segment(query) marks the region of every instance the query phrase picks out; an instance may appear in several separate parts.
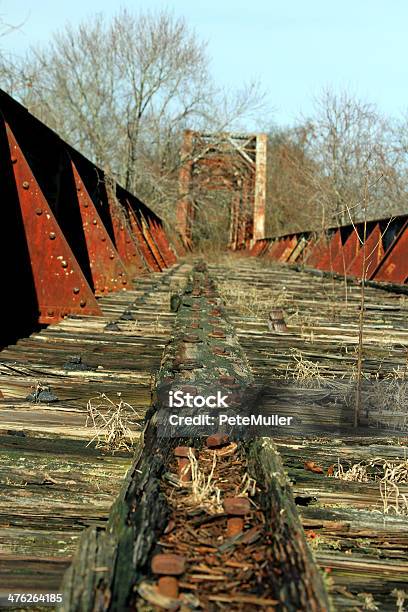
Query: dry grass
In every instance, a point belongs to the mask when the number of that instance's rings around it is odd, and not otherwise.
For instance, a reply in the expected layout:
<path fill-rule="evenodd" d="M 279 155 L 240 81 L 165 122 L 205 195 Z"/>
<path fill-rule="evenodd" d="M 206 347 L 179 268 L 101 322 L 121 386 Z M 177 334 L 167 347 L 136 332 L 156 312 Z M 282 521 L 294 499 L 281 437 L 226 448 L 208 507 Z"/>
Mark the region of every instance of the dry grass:
<path fill-rule="evenodd" d="M 373 482 L 378 482 L 383 508 L 383 513 L 408 516 L 408 494 L 401 493 L 400 486 L 408 484 L 408 459 L 391 461 L 384 458 L 378 457 L 368 461 L 362 461 L 354 464 L 346 470 L 339 461 L 333 476 L 341 480 L 364 483 Z"/>
<path fill-rule="evenodd" d="M 375 415 L 378 426 L 389 426 L 404 431 L 408 429 L 408 378 L 406 366 L 402 368 L 398 367 L 388 374 L 384 379 L 374 381 L 368 391 L 366 401 L 369 401 L 375 408 Z"/>
<path fill-rule="evenodd" d="M 231 306 L 238 310 L 240 314 L 247 316 L 259 317 L 263 318 L 267 316 L 272 308 L 284 308 L 291 300 L 291 296 L 284 286 L 279 291 L 274 291 L 268 288 L 264 288 L 253 286 L 247 286 L 240 282 L 229 281 L 227 282 L 219 282 L 218 286 L 220 294 L 227 306 Z"/>
<path fill-rule="evenodd" d="M 217 486 L 219 482 L 215 474 L 217 466 L 218 456 L 217 452 L 213 452 L 212 454 L 210 471 L 206 474 L 200 469 L 198 460 L 190 448 L 189 455 L 189 463 L 183 469 L 181 473 L 191 471 L 191 481 L 182 483 L 184 488 L 188 487 L 190 489 L 183 502 L 189 509 L 200 508 L 205 510 L 211 514 L 223 513 L 222 496 L 222 492 L 221 488 Z M 253 497 L 256 491 L 256 482 L 246 471 L 240 483 L 236 488 L 235 495 L 242 497 L 244 496 Z M 176 485 L 176 482 L 171 483 Z"/>
<path fill-rule="evenodd" d="M 313 342 L 314 338 L 314 329 L 317 327 L 318 323 L 316 320 L 316 315 L 315 315 L 308 311 L 300 312 L 298 308 L 286 317 L 286 322 L 295 332 L 299 333 L 301 337 Z"/>
<path fill-rule="evenodd" d="M 302 353 L 299 349 L 293 348 L 291 350 L 292 363 L 287 366 L 285 378 L 293 380 L 298 386 L 307 387 L 320 388 L 324 380 L 320 368 L 319 363 L 304 358 Z"/>
<path fill-rule="evenodd" d="M 345 372 L 342 377 L 349 379 L 350 383 L 355 383 L 358 379 L 359 375 L 357 362 L 353 362 L 347 367 Z M 363 371 L 359 374 L 362 380 L 372 380 L 372 375 L 369 373 Z M 356 354 L 356 351 L 353 352 Z"/>
<path fill-rule="evenodd" d="M 404 590 L 398 589 L 394 589 L 391 594 L 396 598 L 396 612 L 404 612 L 405 609 L 404 606 L 405 601 L 408 596 L 408 595 Z"/>
<path fill-rule="evenodd" d="M 221 491 L 216 485 L 214 475 L 217 463 L 217 455 L 213 452 L 212 465 L 208 476 L 200 469 L 199 464 L 194 454 L 190 448 L 189 457 L 190 464 L 183 469 L 187 470 L 191 469 L 191 483 L 187 483 L 191 486 L 191 493 L 185 498 L 185 502 L 188 507 L 198 507 L 203 508 L 213 515 L 223 511 L 221 496 Z"/>
<path fill-rule="evenodd" d="M 157 314 L 155 320 L 150 322 L 151 323 L 147 325 L 145 321 L 140 321 L 136 320 L 132 321 L 120 321 L 121 330 L 125 332 L 130 336 L 140 336 L 141 333 L 148 334 L 163 333 L 168 331 L 168 325 L 160 323 L 160 314 Z M 163 308 L 164 312 L 167 311 Z"/>
<path fill-rule="evenodd" d="M 140 425 L 135 422 L 142 416 L 128 403 L 119 398 L 117 401 L 113 401 L 103 393 L 100 393 L 98 397 L 90 399 L 87 404 L 87 414 L 85 426 L 92 428 L 94 434 L 87 446 L 96 441 L 95 447 L 114 454 L 115 452 L 124 451 L 131 452 L 135 439 L 134 429 L 140 429 Z"/>
<path fill-rule="evenodd" d="M 235 493 L 237 497 L 242 497 L 247 495 L 252 498 L 256 492 L 256 480 L 250 476 L 246 471 L 245 473 L 240 486 Z"/>
<path fill-rule="evenodd" d="M 360 601 L 361 599 L 361 603 L 363 607 L 362 609 L 366 611 L 372 611 L 372 612 L 380 610 L 380 609 L 376 604 L 373 595 L 370 593 L 358 593 L 357 596 Z"/>

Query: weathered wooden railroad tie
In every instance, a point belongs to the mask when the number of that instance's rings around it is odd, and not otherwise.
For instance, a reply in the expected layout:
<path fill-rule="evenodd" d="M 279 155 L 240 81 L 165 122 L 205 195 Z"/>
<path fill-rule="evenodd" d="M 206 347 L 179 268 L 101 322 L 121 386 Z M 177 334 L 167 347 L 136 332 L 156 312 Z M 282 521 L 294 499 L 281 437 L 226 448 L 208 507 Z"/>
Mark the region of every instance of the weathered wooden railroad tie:
<path fill-rule="evenodd" d="M 114 406 L 130 404 L 133 408 L 128 414 L 134 438 L 138 438 L 151 398 L 151 373 L 159 369 L 161 356 L 174 319 L 168 305 L 172 285 L 184 279 L 186 266 L 181 265 L 136 281 L 133 290 L 110 295 L 101 299 L 102 316 L 88 317 L 71 316 L 3 350 L 0 359 L 0 483 L 0 596 L 11 592 L 59 592 L 62 575 L 70 563 L 82 529 L 90 525 L 101 527 L 105 524 L 112 502 L 119 490 L 131 462 L 129 453 L 123 445 L 112 455 L 101 418 L 93 428 L 87 405 L 89 401 L 104 415 Z M 94 443 L 87 445 L 96 436 Z"/>
<path fill-rule="evenodd" d="M 166 397 L 178 390 L 195 396 L 219 389 L 228 392 L 237 410 L 253 386 L 253 375 L 205 265 L 197 264 L 185 289 L 171 301 L 177 313 L 172 338 L 164 351 L 152 405 L 132 468 L 111 513 L 106 529 L 91 528 L 83 534 L 76 556 L 64 579 L 64 610 L 82 610 L 222 609 L 235 610 L 329 610 L 329 603 L 322 579 L 305 539 L 291 489 L 273 444 L 265 439 L 244 440 L 233 433 L 216 429 L 200 436 L 194 428 L 173 427 L 166 421 L 171 412 Z M 183 409 L 178 415 L 193 413 Z"/>
<path fill-rule="evenodd" d="M 334 437 L 322 435 L 305 437 L 295 430 L 274 440 L 292 485 L 292 489 L 308 541 L 325 576 L 334 610 L 367 610 L 395 611 L 404 599 L 408 577 L 408 517 L 403 505 L 403 496 L 408 496 L 407 432 L 406 421 L 408 329 L 407 321 L 408 303 L 405 295 L 368 287 L 365 298 L 364 337 L 364 410 L 368 412 L 370 435 L 363 437 L 350 433 Z M 264 388 L 263 401 L 265 411 L 277 412 L 288 410 L 304 424 L 315 423 L 345 426 L 352 423 L 358 335 L 358 317 L 361 289 L 357 286 L 345 286 L 344 282 L 293 271 L 283 266 L 238 257 L 225 259 L 221 265 L 211 265 L 210 270 L 226 303 L 228 316 L 236 328 L 239 340 L 246 353 L 257 383 Z M 273 309 L 280 309 L 285 320 L 285 331 L 271 329 L 269 313 Z M 400 435 L 382 435 L 377 423 L 382 417 L 390 425 L 401 427 Z M 381 481 L 388 466 L 390 470 L 400 469 L 403 475 L 394 486 Z"/>
<path fill-rule="evenodd" d="M 401 609 L 408 580 L 408 519 L 402 503 L 407 494 L 406 438 L 383 436 L 378 428 L 365 438 L 343 433 L 342 437 L 305 436 L 293 428 L 271 441 L 260 439 L 248 440 L 238 432 L 213 431 L 200 435 L 190 426 L 180 439 L 168 424 L 168 392 L 178 390 L 195 395 L 220 390 L 231 395 L 233 412 L 262 388 L 263 412 L 291 414 L 303 424 L 352 424 L 350 388 L 356 361 L 360 289 L 340 282 L 240 257 L 229 257 L 219 265 L 197 266 L 185 287 L 192 265 L 185 263 L 136 282 L 133 290 L 101 298 L 103 317 L 70 317 L 2 351 L 0 370 L 1 409 L 0 448 L 0 594 L 10 591 L 59 592 L 64 571 L 65 610 L 182 609 L 223 609 L 330 610 L 321 576 L 329 592 L 333 610 Z M 380 405 L 399 401 L 394 393 L 407 371 L 408 327 L 406 323 L 408 304 L 405 296 L 366 288 L 364 332 L 364 372 L 369 388 L 364 390 L 370 426 L 381 422 Z M 118 406 L 122 400 L 138 411 L 130 426 L 138 442 L 133 462 L 125 445 L 112 456 L 103 427 L 89 428 L 89 399 L 107 415 L 103 394 Z M 384 466 L 401 470 L 397 487 L 385 490 L 380 480 Z M 401 408 L 391 407 L 385 415 L 394 425 L 407 425 Z M 367 481 L 336 476 L 361 469 L 366 469 Z M 176 409 L 177 414 L 193 415 L 189 408 Z"/>

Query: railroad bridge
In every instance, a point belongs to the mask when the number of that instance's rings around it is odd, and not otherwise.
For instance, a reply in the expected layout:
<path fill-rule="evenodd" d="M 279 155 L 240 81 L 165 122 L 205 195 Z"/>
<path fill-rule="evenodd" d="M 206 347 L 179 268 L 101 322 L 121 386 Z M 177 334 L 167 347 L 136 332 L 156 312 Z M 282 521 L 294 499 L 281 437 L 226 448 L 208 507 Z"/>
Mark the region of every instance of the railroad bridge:
<path fill-rule="evenodd" d="M 168 228 L 156 214 L 6 95 L 1 92 L 0 159 L 3 242 L 2 350 L 0 365 L 0 605 L 12 609 L 115 610 L 403 610 L 408 576 L 408 487 L 406 393 L 408 330 L 407 323 L 408 217 L 375 220 L 351 226 L 270 238 L 264 236 L 266 139 L 262 136 L 185 134 L 177 229 Z M 192 183 L 198 178 L 233 190 L 229 251 L 197 260 L 190 237 L 194 216 Z M 230 399 L 227 425 L 210 425 L 208 429 L 173 429 L 167 425 L 169 392 L 178 390 L 193 397 L 219 391 Z M 233 418 L 258 414 L 292 417 L 291 425 L 248 433 L 234 426 Z M 202 407 L 175 415 L 203 416 Z"/>

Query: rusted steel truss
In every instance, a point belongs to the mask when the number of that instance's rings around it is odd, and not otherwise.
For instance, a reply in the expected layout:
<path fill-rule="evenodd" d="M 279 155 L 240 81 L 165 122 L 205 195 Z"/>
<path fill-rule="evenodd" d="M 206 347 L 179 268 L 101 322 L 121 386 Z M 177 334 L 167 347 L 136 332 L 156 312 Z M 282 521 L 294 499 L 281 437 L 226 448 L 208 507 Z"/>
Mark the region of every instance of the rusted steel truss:
<path fill-rule="evenodd" d="M 364 222 L 330 229 L 320 234 L 308 232 L 279 237 L 280 238 L 258 240 L 248 252 L 249 255 L 264 256 L 277 261 L 302 264 L 306 266 L 342 275 L 371 281 L 404 284 L 408 283 L 408 215 L 368 222 L 364 231 Z"/>
<path fill-rule="evenodd" d="M 96 297 L 114 291 L 130 289 L 133 278 L 154 271 L 159 271 L 173 264 L 176 259 L 160 218 L 134 196 L 123 189 L 103 171 L 71 147 L 9 96 L 0 90 L 0 196 L 2 220 L 2 275 L 9 297 L 1 303 L 8 325 L 18 338 L 19 321 L 25 321 L 28 327 L 40 323 L 54 322 L 69 314 L 101 315 Z M 2 333 L 2 341 L 7 340 L 7 333 Z"/>
<path fill-rule="evenodd" d="M 177 223 L 179 235 L 185 248 L 192 249 L 192 229 L 196 213 L 197 203 L 200 193 L 206 190 L 225 190 L 232 193 L 229 226 L 229 247 L 233 249 L 243 248 L 264 237 L 265 230 L 266 166 L 267 134 L 243 134 L 217 133 L 207 134 L 186 129 L 181 152 L 181 165 L 179 177 L 179 198 L 177 212 Z"/>

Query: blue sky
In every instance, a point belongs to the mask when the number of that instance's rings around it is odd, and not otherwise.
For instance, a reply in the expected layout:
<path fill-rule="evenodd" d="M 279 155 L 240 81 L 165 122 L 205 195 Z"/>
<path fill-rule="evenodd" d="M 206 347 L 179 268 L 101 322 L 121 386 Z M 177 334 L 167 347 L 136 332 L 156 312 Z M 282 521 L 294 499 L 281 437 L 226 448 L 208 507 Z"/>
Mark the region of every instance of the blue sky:
<path fill-rule="evenodd" d="M 285 125 L 293 123 L 299 115 L 311 113 L 313 98 L 325 87 L 349 90 L 365 100 L 375 103 L 384 114 L 397 116 L 408 108 L 408 1 L 404 0 L 198 0 L 125 0 L 120 5 L 108 0 L 0 0 L 0 12 L 4 21 L 14 24 L 23 23 L 21 29 L 2 38 L 0 44 L 4 51 L 22 53 L 31 43 L 46 42 L 53 31 L 61 27 L 68 21 L 75 23 L 99 11 L 111 16 L 118 6 L 139 9 L 167 7 L 184 17 L 200 38 L 207 41 L 212 64 L 212 71 L 218 83 L 234 88 L 254 77 L 258 78 L 268 93 L 275 123 Z"/>

